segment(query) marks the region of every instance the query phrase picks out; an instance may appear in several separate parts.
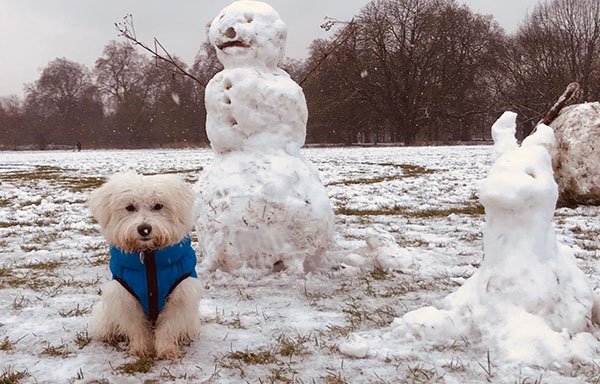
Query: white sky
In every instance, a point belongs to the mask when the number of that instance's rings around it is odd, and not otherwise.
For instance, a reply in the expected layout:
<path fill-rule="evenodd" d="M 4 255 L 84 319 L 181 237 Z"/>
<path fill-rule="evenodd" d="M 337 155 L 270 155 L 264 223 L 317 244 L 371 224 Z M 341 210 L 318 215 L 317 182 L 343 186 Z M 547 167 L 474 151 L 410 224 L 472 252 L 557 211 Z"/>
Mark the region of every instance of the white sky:
<path fill-rule="evenodd" d="M 102 53 L 104 45 L 112 39 L 118 39 L 114 24 L 126 14 L 133 14 L 138 38 L 149 43 L 155 35 L 171 53 L 177 55 L 190 65 L 205 37 L 205 27 L 222 8 L 229 4 L 231 0 L 51 0 L 0 0 L 0 95 L 16 94 L 23 96 L 23 84 L 35 81 L 48 62 L 58 57 L 63 57 L 93 67 L 95 61 Z M 340 19 L 350 19 L 368 0 L 267 0 L 280 14 L 288 26 L 287 56 L 301 58 L 306 55 L 308 46 L 313 39 L 329 35 L 319 27 L 326 15 Z M 499 24 L 509 32 L 514 32 L 527 12 L 531 12 L 539 0 L 457 0 L 467 4 L 476 12 L 494 15 Z"/>

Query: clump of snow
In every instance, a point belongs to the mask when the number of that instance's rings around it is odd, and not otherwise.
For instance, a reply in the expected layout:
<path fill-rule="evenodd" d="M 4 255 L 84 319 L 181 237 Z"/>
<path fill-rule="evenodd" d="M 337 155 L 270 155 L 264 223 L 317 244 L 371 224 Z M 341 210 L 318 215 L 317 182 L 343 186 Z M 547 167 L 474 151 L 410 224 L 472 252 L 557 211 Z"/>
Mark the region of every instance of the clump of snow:
<path fill-rule="evenodd" d="M 359 358 L 363 358 L 367 356 L 370 348 L 368 342 L 363 338 L 357 334 L 351 332 L 342 343 L 338 346 L 339 351 L 344 354 L 348 356 Z"/>
<path fill-rule="evenodd" d="M 399 246 L 396 241 L 393 235 L 379 227 L 374 227 L 367 230 L 365 236 L 365 246 L 358 249 L 355 252 L 345 256 L 342 260 L 342 262 L 353 267 L 359 268 L 362 270 L 372 269 L 373 267 L 380 268 L 384 270 L 406 270 L 412 267 L 414 263 L 413 257 L 409 251 Z"/>
<path fill-rule="evenodd" d="M 600 161 L 600 109 L 599 102 L 574 105 L 564 108 L 559 115 L 551 124 L 555 132 L 557 140 L 556 150 L 553 154 L 553 165 L 559 188 L 560 200 L 567 204 L 581 204 L 600 205 L 600 173 L 598 165 Z"/>
<path fill-rule="evenodd" d="M 516 130 L 516 122 L 517 114 L 506 110 L 501 116 L 493 125 L 491 131 L 494 144 L 492 155 L 492 162 L 502 155 L 501 154 L 514 149 L 518 147 L 517 141 L 515 136 Z"/>
<path fill-rule="evenodd" d="M 551 157 L 546 148 L 551 146 L 554 140 L 551 129 L 543 125 L 519 147 L 512 144 L 511 135 L 515 115 L 505 113 L 493 127 L 495 143 L 493 152 L 498 156 L 480 187 L 480 199 L 485 208 L 484 249 L 485 256 L 480 268 L 456 291 L 444 298 L 438 306 L 428 306 L 408 313 L 393 322 L 389 338 L 429 339 L 435 342 L 450 342 L 465 337 L 469 340 L 479 340 L 493 351 L 498 359 L 544 365 L 592 358 L 599 343 L 590 333 L 593 303 L 593 294 L 585 275 L 577 266 L 572 250 L 557 242 L 552 221 L 558 193 L 552 170 Z"/>
<path fill-rule="evenodd" d="M 286 36 L 286 26 L 275 10 L 265 3 L 253 1 L 238 1 L 223 9 L 211 23 L 209 37 L 225 69 L 213 77 L 206 88 L 207 132 L 212 147 L 215 152 L 215 159 L 202 175 L 196 186 L 199 196 L 197 207 L 197 231 L 205 262 L 211 270 L 218 269 L 230 271 L 260 270 L 264 272 L 285 270 L 295 273 L 312 270 L 321 265 L 332 235 L 334 218 L 329 198 L 316 169 L 300 153 L 306 134 L 307 108 L 303 90 L 281 69 L 277 66 L 283 56 Z"/>

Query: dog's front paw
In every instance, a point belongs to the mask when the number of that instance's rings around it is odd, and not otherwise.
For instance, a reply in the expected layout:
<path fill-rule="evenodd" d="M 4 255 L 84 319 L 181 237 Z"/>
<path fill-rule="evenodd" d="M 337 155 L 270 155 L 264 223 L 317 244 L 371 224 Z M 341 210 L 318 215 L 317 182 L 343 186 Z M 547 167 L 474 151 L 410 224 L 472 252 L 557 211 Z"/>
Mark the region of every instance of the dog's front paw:
<path fill-rule="evenodd" d="M 129 345 L 129 351 L 128 349 L 129 354 L 134 355 L 140 357 L 151 357 L 154 353 L 152 343 L 148 340 L 142 340 L 138 341 L 131 341 Z"/>
<path fill-rule="evenodd" d="M 170 346 L 160 349 L 162 350 L 157 350 L 157 359 L 162 360 L 171 360 L 176 359 L 181 356 L 181 352 L 179 348 L 175 345 L 171 346 Z"/>
<path fill-rule="evenodd" d="M 139 357 L 151 357 L 153 354 L 151 349 L 143 347 L 136 347 L 130 346 L 128 352 L 131 356 L 132 355 Z"/>

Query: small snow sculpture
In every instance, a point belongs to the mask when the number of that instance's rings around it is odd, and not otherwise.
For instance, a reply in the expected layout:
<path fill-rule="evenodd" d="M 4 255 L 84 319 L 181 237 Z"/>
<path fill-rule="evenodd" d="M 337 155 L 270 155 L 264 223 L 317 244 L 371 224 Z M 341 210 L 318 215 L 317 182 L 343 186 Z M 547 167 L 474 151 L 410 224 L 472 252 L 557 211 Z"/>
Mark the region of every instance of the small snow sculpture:
<path fill-rule="evenodd" d="M 206 87 L 207 133 L 216 157 L 196 185 L 199 197 L 197 204 L 197 231 L 205 262 L 211 270 L 218 269 L 231 272 L 247 270 L 274 271 L 285 270 L 295 273 L 312 270 L 321 264 L 333 230 L 334 216 L 326 190 L 319 178 L 317 170 L 300 153 L 306 134 L 307 108 L 303 91 L 278 65 L 283 57 L 287 32 L 285 24 L 275 10 L 265 3 L 254 1 L 237 1 L 223 9 L 212 22 L 209 31 L 209 37 L 225 69 L 214 76 Z"/>
<path fill-rule="evenodd" d="M 444 298 L 438 308 L 431 306 L 412 311 L 395 320 L 390 337 L 407 336 L 418 339 L 430 339 L 435 342 L 451 342 L 465 336 L 471 342 L 478 339 L 498 357 L 513 361 L 544 365 L 553 362 L 580 358 L 587 353 L 593 354 L 597 340 L 586 331 L 590 326 L 593 303 L 592 291 L 583 272 L 578 269 L 571 249 L 558 243 L 553 228 L 552 219 L 558 194 L 548 150 L 555 143 L 551 127 L 541 124 L 533 135 L 527 138 L 520 147 L 513 145 L 516 114 L 507 111 L 493 127 L 494 151 L 498 156 L 480 187 L 480 199 L 485 208 L 484 249 L 485 256 L 480 268 L 455 292 Z"/>
<path fill-rule="evenodd" d="M 345 265 L 363 270 L 369 270 L 375 268 L 379 268 L 385 270 L 400 270 L 405 271 L 414 268 L 414 259 L 410 252 L 406 249 L 399 246 L 391 233 L 380 227 L 373 227 L 367 230 L 365 241 L 365 246 L 358 249 L 353 253 L 346 255 L 341 260 Z"/>
<path fill-rule="evenodd" d="M 553 155 L 553 163 L 556 179 L 558 183 L 561 203 L 568 205 L 581 204 L 600 205 L 600 102 L 573 105 L 562 109 L 559 115 L 551 124 L 557 139 L 556 149 Z"/>

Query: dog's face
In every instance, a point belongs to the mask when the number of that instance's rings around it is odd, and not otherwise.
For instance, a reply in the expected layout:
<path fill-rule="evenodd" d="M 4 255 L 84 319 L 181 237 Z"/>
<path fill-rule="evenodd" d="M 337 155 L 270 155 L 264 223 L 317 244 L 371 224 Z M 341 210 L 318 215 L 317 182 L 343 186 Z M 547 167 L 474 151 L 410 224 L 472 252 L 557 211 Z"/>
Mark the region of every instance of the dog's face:
<path fill-rule="evenodd" d="M 134 252 L 146 249 L 159 249 L 181 241 L 189 232 L 193 225 L 193 193 L 190 187 L 176 175 L 163 175 L 143 176 L 133 172 L 114 174 L 106 183 L 92 193 L 88 201 L 88 205 L 93 216 L 100 224 L 103 234 L 109 243 L 127 252 Z"/>

